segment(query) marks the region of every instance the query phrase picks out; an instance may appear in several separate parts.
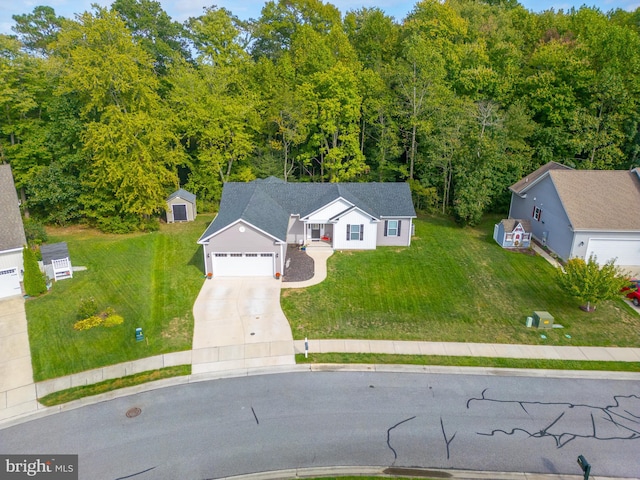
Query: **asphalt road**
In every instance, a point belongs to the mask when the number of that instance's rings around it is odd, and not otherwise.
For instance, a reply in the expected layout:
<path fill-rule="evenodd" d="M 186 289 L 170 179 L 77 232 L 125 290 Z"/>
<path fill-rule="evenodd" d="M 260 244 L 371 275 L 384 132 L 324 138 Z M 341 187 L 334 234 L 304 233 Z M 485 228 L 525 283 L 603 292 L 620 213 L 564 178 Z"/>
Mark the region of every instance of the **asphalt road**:
<path fill-rule="evenodd" d="M 640 477 L 640 382 L 516 377 L 356 372 L 304 372 L 217 380 L 161 389 L 69 411 L 0 430 L 0 453 L 79 454 L 80 479 L 165 479 L 202 480 L 269 470 L 338 465 L 369 465 L 547 473 L 580 474 L 575 458 L 582 453 L 592 465 L 592 476 Z M 125 412 L 136 407 L 141 409 L 140 415 L 129 419 Z"/>

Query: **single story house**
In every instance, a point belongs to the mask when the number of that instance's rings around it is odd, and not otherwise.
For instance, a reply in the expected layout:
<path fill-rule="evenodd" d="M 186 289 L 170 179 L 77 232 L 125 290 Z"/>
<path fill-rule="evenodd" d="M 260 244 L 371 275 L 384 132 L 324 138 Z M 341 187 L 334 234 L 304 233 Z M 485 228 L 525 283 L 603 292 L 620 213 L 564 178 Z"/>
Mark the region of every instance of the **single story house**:
<path fill-rule="evenodd" d="M 198 241 L 204 248 L 205 273 L 217 276 L 270 276 L 284 271 L 287 244 L 301 245 L 321 241 L 336 249 L 374 249 L 379 245 L 410 246 L 413 227 L 412 221 L 416 216 L 408 183 L 288 183 L 273 177 L 265 179 L 245 183 L 229 182 L 224 185 L 219 212 Z"/>
<path fill-rule="evenodd" d="M 531 241 L 531 224 L 528 220 L 516 219 L 504 219 L 499 224 L 494 225 L 494 240 L 504 248 L 529 248 Z"/>
<path fill-rule="evenodd" d="M 197 214 L 196 203 L 196 195 L 181 188 L 170 195 L 167 199 L 167 207 L 166 214 L 168 223 L 191 221 L 195 220 Z"/>
<path fill-rule="evenodd" d="M 576 170 L 555 162 L 549 162 L 510 187 L 512 194 L 509 218 L 530 219 L 533 237 L 565 260 L 576 257 L 587 259 L 593 254 L 601 264 L 615 257 L 617 266 L 640 266 L 640 167 L 629 171 L 615 170 Z"/>
<path fill-rule="evenodd" d="M 19 207 L 19 201 L 12 174 L 10 164 L 0 164 L 0 216 L 1 220 L 0 235 L 0 298 L 4 298 L 22 294 L 21 283 L 23 276 L 23 247 L 27 244 L 22 218 Z"/>
<path fill-rule="evenodd" d="M 70 259 L 68 247 L 66 242 L 61 242 L 57 243 L 41 245 L 40 250 L 42 258 L 43 269 L 48 279 L 56 281 L 73 277 L 73 268 Z"/>

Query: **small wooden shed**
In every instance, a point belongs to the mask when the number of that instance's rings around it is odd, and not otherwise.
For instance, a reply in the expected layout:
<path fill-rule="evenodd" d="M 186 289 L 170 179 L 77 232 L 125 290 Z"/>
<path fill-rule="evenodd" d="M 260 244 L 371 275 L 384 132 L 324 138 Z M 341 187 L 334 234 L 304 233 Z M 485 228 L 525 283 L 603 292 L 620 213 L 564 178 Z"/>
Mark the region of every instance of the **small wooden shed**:
<path fill-rule="evenodd" d="M 70 259 L 68 247 L 66 242 L 62 242 L 58 243 L 41 245 L 40 249 L 44 271 L 48 279 L 56 281 L 73 277 L 73 268 Z"/>
<path fill-rule="evenodd" d="M 170 195 L 167 199 L 167 222 L 169 223 L 191 221 L 195 220 L 197 212 L 196 205 L 196 195 L 181 188 Z"/>
<path fill-rule="evenodd" d="M 531 225 L 529 221 L 525 220 L 508 218 L 510 219 L 504 219 L 498 224 L 494 225 L 494 240 L 504 248 L 529 248 L 531 241 Z"/>

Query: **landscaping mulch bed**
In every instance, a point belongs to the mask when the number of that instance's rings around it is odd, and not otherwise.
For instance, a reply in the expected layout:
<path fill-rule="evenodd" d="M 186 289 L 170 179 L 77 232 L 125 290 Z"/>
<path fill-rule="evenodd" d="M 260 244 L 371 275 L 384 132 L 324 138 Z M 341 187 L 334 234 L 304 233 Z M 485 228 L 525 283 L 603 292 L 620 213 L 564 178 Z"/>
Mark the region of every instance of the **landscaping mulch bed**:
<path fill-rule="evenodd" d="M 285 263 L 285 269 L 283 278 L 283 282 L 297 282 L 309 280 L 314 276 L 314 260 L 306 254 L 306 252 L 301 250 L 295 245 L 289 245 L 287 248 L 287 255 Z"/>

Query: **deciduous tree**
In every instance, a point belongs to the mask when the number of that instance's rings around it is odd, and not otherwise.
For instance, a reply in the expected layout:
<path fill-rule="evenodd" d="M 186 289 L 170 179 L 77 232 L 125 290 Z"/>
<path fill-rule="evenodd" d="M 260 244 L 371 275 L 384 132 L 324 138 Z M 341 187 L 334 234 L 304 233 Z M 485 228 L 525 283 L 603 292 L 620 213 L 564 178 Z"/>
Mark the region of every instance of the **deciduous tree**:
<path fill-rule="evenodd" d="M 558 269 L 557 276 L 560 286 L 573 296 L 586 303 L 586 311 L 593 311 L 598 302 L 618 298 L 622 288 L 628 284 L 628 278 L 620 268 L 615 265 L 615 259 L 611 259 L 601 266 L 593 255 L 587 261 L 577 258 L 570 259 L 564 267 L 564 271 Z"/>

